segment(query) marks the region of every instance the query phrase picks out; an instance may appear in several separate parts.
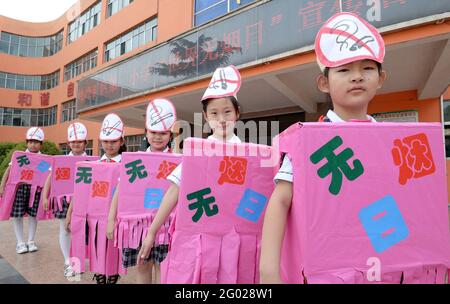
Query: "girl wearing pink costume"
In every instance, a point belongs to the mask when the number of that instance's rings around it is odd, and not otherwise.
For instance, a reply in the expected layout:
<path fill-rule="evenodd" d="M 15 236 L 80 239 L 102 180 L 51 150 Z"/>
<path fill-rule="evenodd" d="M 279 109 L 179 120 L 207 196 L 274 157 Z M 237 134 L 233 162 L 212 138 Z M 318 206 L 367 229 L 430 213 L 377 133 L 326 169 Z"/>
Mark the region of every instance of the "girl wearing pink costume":
<path fill-rule="evenodd" d="M 35 194 L 33 206 L 29 207 L 28 203 L 30 199 L 31 184 L 22 183 L 18 187 L 16 191 L 12 210 L 10 215 L 13 219 L 14 226 L 17 242 L 16 249 L 16 253 L 21 254 L 29 252 L 34 252 L 38 250 L 34 240 L 37 227 L 37 219 L 36 219 L 42 188 L 38 187 Z M 40 151 L 42 147 L 44 139 L 44 132 L 41 128 L 33 127 L 26 132 L 26 139 L 27 147 L 26 152 L 37 153 L 41 153 Z M 27 213 L 29 216 L 29 224 L 28 243 L 25 243 L 23 239 L 23 218 Z M 3 194 L 3 193 L 7 179 L 8 179 L 11 166 L 11 161 L 4 174 L 0 186 L 0 198 Z"/>
<path fill-rule="evenodd" d="M 64 277 L 73 277 L 75 274 L 70 264 L 70 232 L 66 230 L 65 224 L 66 220 L 67 212 L 69 208 L 71 197 L 68 202 L 67 196 L 63 198 L 62 210 L 58 210 L 56 207 L 52 209 L 54 215 L 60 222 L 60 229 L 59 238 L 60 246 L 64 259 Z M 84 124 L 76 122 L 69 125 L 67 132 L 68 132 L 67 139 L 68 144 L 71 150 L 69 154 L 71 156 L 87 156 L 85 150 L 87 143 L 87 130 Z M 43 194 L 44 194 L 43 205 L 45 211 L 49 211 L 49 204 L 48 197 L 52 176 L 49 175 L 45 184 Z M 55 202 L 51 202 L 55 205 Z"/>
<path fill-rule="evenodd" d="M 149 103 L 146 113 L 146 135 L 149 145 L 147 152 L 157 152 L 172 153 L 171 144 L 173 137 L 172 128 L 176 121 L 176 112 L 174 106 L 169 100 L 163 99 L 155 99 Z M 146 263 L 137 265 L 137 283 L 142 284 L 160 283 L 160 265 L 167 255 L 168 251 L 168 243 L 156 246 L 152 246 L 149 258 L 144 261 Z M 116 224 L 117 216 L 119 186 L 115 192 L 109 215 L 107 236 L 111 241 L 114 237 L 114 228 Z M 136 249 L 130 248 L 124 248 L 122 251 L 122 266 L 125 268 L 136 266 L 137 262 L 137 257 L 140 247 Z M 169 226 L 172 219 L 172 215 L 166 221 L 165 226 Z M 155 280 L 152 282 L 152 269 L 155 268 Z M 168 234 L 163 238 L 168 241 Z"/>
<path fill-rule="evenodd" d="M 375 28 L 354 14 L 346 13 L 339 13 L 326 22 L 316 37 L 315 48 L 317 55 L 317 60 L 322 73 L 317 79 L 318 88 L 323 92 L 331 96 L 333 110 L 328 111 L 325 117 L 320 118 L 319 122 L 346 122 L 351 120 L 366 121 L 376 121 L 367 114 L 368 105 L 384 82 L 386 75 L 381 66 L 385 52 L 384 42 L 381 36 Z M 286 270 L 294 265 L 287 265 L 285 260 L 282 260 L 282 248 L 283 238 L 294 235 L 298 231 L 287 231 L 287 222 L 295 220 L 291 208 L 293 197 L 293 167 L 289 155 L 285 155 L 282 165 L 275 178 L 276 186 L 269 201 L 264 220 L 260 265 L 261 283 L 269 283 L 296 282 L 300 281 L 301 273 L 298 273 L 298 278 L 288 278 L 281 274 L 280 267 L 281 263 Z M 356 25 L 357 32 L 346 32 L 353 29 L 352 25 Z M 348 39 L 346 43 L 342 44 L 339 38 Z"/>

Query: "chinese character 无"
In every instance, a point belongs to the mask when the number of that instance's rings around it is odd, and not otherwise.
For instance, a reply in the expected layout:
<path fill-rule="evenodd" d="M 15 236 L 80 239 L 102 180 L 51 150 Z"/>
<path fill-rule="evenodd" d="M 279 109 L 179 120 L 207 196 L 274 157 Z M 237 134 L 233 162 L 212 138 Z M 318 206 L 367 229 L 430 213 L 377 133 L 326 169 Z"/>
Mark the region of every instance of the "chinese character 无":
<path fill-rule="evenodd" d="M 186 196 L 189 201 L 196 199 L 196 201 L 188 205 L 189 210 L 196 210 L 196 212 L 192 218 L 193 222 L 198 222 L 202 216 L 204 211 L 208 217 L 213 216 L 217 214 L 219 210 L 217 205 L 209 206 L 215 202 L 215 197 L 210 197 L 205 199 L 204 196 L 211 193 L 211 188 L 206 188 L 195 192 L 191 193 Z"/>
<path fill-rule="evenodd" d="M 86 184 L 91 184 L 92 182 L 92 168 L 86 167 L 79 167 L 76 176 L 79 178 L 74 181 L 77 183 L 78 183 L 82 182 Z"/>
<path fill-rule="evenodd" d="M 23 155 L 16 158 L 17 162 L 18 160 L 19 167 L 21 167 L 25 165 L 29 165 L 30 163 L 30 162 L 27 156 L 25 155 Z"/>
<path fill-rule="evenodd" d="M 334 195 L 339 194 L 342 184 L 342 172 L 349 181 L 353 181 L 363 174 L 364 168 L 359 160 L 354 160 L 353 163 L 354 169 L 350 168 L 347 162 L 354 154 L 353 150 L 347 148 L 337 155 L 333 151 L 342 145 L 343 141 L 341 137 L 337 136 L 331 140 L 311 155 L 310 159 L 314 165 L 318 163 L 323 159 L 326 158 L 328 162 L 320 168 L 319 168 L 317 172 L 320 178 L 322 179 L 331 174 L 332 178 L 329 188 L 329 192 Z"/>
<path fill-rule="evenodd" d="M 142 164 L 142 161 L 143 160 L 139 159 L 132 162 L 125 164 L 125 168 L 126 168 L 130 169 L 125 173 L 130 176 L 129 181 L 130 183 L 134 183 L 136 179 L 136 177 L 139 177 L 139 179 L 142 179 L 148 176 L 147 171 L 145 171 L 145 166 L 139 164 Z"/>

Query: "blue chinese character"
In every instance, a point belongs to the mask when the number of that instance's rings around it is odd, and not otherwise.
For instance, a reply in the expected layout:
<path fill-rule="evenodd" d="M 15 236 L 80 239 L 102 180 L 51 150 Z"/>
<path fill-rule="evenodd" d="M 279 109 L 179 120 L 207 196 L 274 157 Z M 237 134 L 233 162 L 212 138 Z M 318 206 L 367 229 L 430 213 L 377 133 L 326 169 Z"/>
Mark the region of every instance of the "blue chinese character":
<path fill-rule="evenodd" d="M 244 194 L 243 198 L 242 198 L 236 211 L 237 215 L 255 223 L 258 221 L 266 205 L 267 201 L 267 197 L 250 189 L 247 189 Z"/>
<path fill-rule="evenodd" d="M 362 209 L 359 214 L 359 217 L 372 244 L 376 252 L 380 253 L 400 242 L 408 237 L 409 231 L 404 219 L 394 199 L 390 194 L 382 199 Z"/>
<path fill-rule="evenodd" d="M 151 209 L 159 208 L 163 198 L 164 193 L 163 189 L 153 188 L 149 188 L 145 190 L 144 203 L 144 208 Z"/>

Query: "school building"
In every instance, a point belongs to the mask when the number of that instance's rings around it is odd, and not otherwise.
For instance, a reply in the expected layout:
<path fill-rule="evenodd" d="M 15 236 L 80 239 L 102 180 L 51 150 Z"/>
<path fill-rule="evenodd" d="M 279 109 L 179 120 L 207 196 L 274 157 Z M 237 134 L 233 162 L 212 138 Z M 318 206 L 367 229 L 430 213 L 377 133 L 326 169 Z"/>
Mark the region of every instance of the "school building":
<path fill-rule="evenodd" d="M 430 0 L 158 0 L 80 0 L 59 19 L 44 23 L 28 23 L 0 16 L 0 141 L 22 141 L 27 128 L 35 125 L 43 127 L 47 138 L 66 150 L 66 130 L 71 121 L 79 119 L 88 126 L 89 151 L 96 155 L 100 150 L 98 135 L 101 122 L 106 114 L 114 111 L 124 120 L 126 140 L 129 150 L 136 151 L 140 148 L 144 132 L 144 114 L 149 100 L 160 97 L 170 98 L 176 106 L 179 119 L 194 125 L 194 112 L 201 113 L 200 99 L 215 68 L 230 64 L 238 66 L 244 82 L 238 95 L 243 111 L 242 120 L 278 122 L 280 132 L 296 121 L 314 121 L 327 110 L 326 98 L 317 88 L 315 80 L 320 71 L 315 60 L 313 44 L 317 31 L 327 19 L 340 10 L 357 13 L 376 26 L 384 37 L 387 47 L 384 68 L 388 73 L 388 79 L 368 109 L 379 121 L 442 122 L 446 154 L 450 155 L 450 1 Z M 269 139 L 274 135 L 269 127 L 248 140 Z"/>

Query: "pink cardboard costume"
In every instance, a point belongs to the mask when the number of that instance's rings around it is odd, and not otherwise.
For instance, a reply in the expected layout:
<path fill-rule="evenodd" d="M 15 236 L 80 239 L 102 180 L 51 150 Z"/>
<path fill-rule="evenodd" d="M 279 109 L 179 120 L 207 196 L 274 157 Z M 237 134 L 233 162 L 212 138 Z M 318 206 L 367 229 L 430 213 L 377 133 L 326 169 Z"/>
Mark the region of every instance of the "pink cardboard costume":
<path fill-rule="evenodd" d="M 16 191 L 19 184 L 24 183 L 31 185 L 29 206 L 32 207 L 37 187 L 43 187 L 50 171 L 52 160 L 51 156 L 35 153 L 15 151 L 12 157 L 12 163 L 8 179 L 3 196 L 0 202 L 0 220 L 8 220 L 13 206 Z M 45 212 L 42 205 L 42 197 L 41 195 L 36 220 L 47 220 L 53 218 L 52 212 Z"/>
<path fill-rule="evenodd" d="M 175 228 L 168 256 L 161 265 L 162 283 L 255 283 L 259 281 L 259 256 L 262 225 L 265 209 L 273 188 L 274 166 L 261 166 L 262 156 L 270 157 L 272 149 L 267 146 L 251 144 L 235 144 L 189 138 L 184 141 L 182 178 L 176 212 Z"/>
<path fill-rule="evenodd" d="M 120 183 L 119 200 L 115 233 L 115 246 L 119 248 L 130 248 L 137 249 L 146 235 L 148 228 L 152 222 L 160 205 L 164 194 L 170 184 L 170 182 L 165 179 L 181 161 L 181 155 L 168 153 L 158 153 L 136 152 L 134 153 L 122 153 L 122 165 L 120 171 Z M 168 232 L 170 223 L 173 221 L 173 212 L 169 218 L 159 231 L 155 238 L 155 246 L 164 244 L 168 244 Z"/>
<path fill-rule="evenodd" d="M 49 200 L 50 204 L 49 205 L 50 210 L 61 211 L 63 210 L 63 198 L 66 198 L 67 203 L 70 203 L 73 195 L 74 188 L 75 166 L 77 162 L 82 161 L 94 161 L 98 160 L 98 157 L 86 156 L 53 156 L 52 174 L 51 181 L 51 188 Z"/>
<path fill-rule="evenodd" d="M 120 254 L 118 248 L 113 247 L 113 241 L 106 238 L 107 220 L 110 206 L 114 191 L 118 183 L 120 163 L 80 162 L 76 163 L 76 171 L 74 191 L 74 204 L 71 223 L 72 236 L 71 245 L 71 257 L 79 260 L 81 269 L 75 271 L 84 271 L 84 259 L 89 258 L 89 270 L 98 274 L 113 275 L 124 271 L 120 268 Z M 88 225 L 88 240 L 86 245 L 86 221 Z"/>
<path fill-rule="evenodd" d="M 386 123 L 356 123 L 334 124 L 306 123 L 294 125 L 279 135 L 280 151 L 288 154 L 292 161 L 294 173 L 293 200 L 288 218 L 282 251 L 281 271 L 283 280 L 289 283 L 366 283 L 372 282 L 393 283 L 443 283 L 450 264 L 450 242 L 444 153 L 442 143 L 442 128 L 440 124 Z"/>

